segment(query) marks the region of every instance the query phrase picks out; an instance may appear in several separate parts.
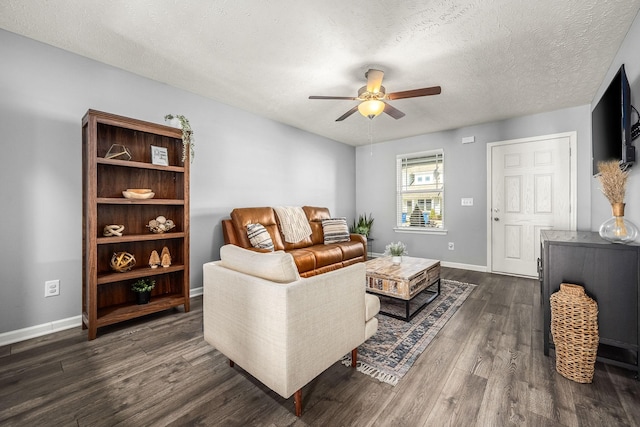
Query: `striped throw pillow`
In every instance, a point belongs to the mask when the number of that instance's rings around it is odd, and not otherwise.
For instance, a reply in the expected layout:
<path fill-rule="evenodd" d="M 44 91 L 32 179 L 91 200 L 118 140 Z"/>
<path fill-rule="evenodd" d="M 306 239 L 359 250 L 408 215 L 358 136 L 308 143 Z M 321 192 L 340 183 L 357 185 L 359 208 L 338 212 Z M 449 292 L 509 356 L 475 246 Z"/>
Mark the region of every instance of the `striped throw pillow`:
<path fill-rule="evenodd" d="M 334 243 L 345 242 L 350 240 L 349 230 L 347 225 L 346 218 L 332 218 L 330 219 L 326 219 L 322 221 L 323 230 L 324 238 L 324 244 L 329 244 Z"/>
<path fill-rule="evenodd" d="M 272 240 L 268 232 L 264 226 L 259 223 L 254 224 L 248 224 L 246 228 L 249 240 L 254 248 L 266 249 L 270 251 L 274 251 L 274 245 Z"/>

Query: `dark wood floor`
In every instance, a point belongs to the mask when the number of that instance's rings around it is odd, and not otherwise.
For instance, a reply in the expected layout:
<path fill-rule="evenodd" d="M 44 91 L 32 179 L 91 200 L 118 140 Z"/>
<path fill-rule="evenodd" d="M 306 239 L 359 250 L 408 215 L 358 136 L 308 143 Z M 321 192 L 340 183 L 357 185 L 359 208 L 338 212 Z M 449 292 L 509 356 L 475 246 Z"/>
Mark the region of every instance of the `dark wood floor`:
<path fill-rule="evenodd" d="M 100 330 L 98 339 L 88 343 L 85 332 L 77 328 L 0 348 L 0 425 L 41 426 L 104 426 L 190 425 L 259 426 L 310 425 L 333 426 L 500 426 L 517 425 L 540 426 L 597 426 L 640 425 L 640 384 L 629 371 L 598 363 L 593 383 L 586 385 L 567 380 L 555 372 L 554 359 L 543 356 L 539 289 L 535 280 L 444 268 L 443 277 L 479 285 L 456 314 L 444 327 L 396 387 L 381 383 L 340 364 L 336 363 L 303 389 L 304 412 L 300 420 L 294 416 L 292 398 L 285 400 L 262 385 L 239 368 L 230 368 L 225 358 L 202 340 L 202 297 L 192 300 L 192 312 L 185 314 L 176 310 Z"/>

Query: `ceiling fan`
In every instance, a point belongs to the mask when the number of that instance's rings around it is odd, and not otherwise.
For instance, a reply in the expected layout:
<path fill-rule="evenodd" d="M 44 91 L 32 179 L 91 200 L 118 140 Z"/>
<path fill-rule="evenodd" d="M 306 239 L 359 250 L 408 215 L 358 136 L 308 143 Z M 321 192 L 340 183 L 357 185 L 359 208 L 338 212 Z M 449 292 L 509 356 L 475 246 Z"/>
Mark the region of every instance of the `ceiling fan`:
<path fill-rule="evenodd" d="M 441 86 L 436 86 L 391 93 L 387 94 L 383 85 L 381 85 L 384 74 L 383 70 L 369 69 L 365 74 L 367 81 L 367 85 L 360 88 L 356 97 L 316 96 L 309 96 L 309 99 L 350 100 L 355 100 L 362 101 L 357 105 L 335 120 L 342 121 L 357 111 L 359 111 L 362 115 L 371 119 L 384 112 L 396 119 L 400 119 L 406 115 L 385 101 L 433 95 L 437 95 L 441 93 Z"/>

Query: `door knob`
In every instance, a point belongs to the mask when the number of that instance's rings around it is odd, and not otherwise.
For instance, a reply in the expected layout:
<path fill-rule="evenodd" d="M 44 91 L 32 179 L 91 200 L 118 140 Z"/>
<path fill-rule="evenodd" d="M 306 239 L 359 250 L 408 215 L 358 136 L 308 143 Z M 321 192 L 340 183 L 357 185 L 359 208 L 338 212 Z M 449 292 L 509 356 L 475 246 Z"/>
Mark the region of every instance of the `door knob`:
<path fill-rule="evenodd" d="M 499 218 L 498 217 L 494 217 L 494 221 L 497 221 L 495 222 L 499 221 Z"/>

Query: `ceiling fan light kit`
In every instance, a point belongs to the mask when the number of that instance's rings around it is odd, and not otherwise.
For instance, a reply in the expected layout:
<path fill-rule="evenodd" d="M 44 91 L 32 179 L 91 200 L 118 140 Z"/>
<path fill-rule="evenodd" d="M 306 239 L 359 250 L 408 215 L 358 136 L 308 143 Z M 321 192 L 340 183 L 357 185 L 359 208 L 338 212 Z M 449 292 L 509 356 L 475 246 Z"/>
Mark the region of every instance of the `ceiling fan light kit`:
<path fill-rule="evenodd" d="M 353 114 L 357 110 L 365 117 L 372 119 L 384 112 L 397 120 L 405 116 L 406 114 L 387 103 L 383 100 L 392 100 L 426 96 L 441 94 L 441 87 L 437 86 L 391 93 L 387 95 L 385 88 L 381 85 L 384 74 L 382 70 L 370 69 L 364 74 L 367 79 L 367 85 L 360 88 L 357 97 L 315 96 L 309 96 L 309 99 L 351 100 L 362 101 L 355 107 L 354 107 L 338 118 L 336 121 L 341 121 Z"/>
<path fill-rule="evenodd" d="M 361 102 L 358 106 L 358 111 L 365 117 L 372 119 L 380 114 L 384 111 L 385 107 L 385 103 L 379 100 L 368 100 Z"/>

